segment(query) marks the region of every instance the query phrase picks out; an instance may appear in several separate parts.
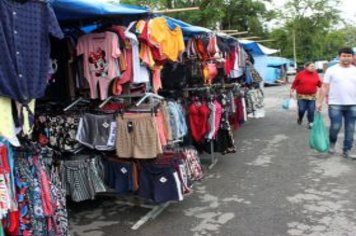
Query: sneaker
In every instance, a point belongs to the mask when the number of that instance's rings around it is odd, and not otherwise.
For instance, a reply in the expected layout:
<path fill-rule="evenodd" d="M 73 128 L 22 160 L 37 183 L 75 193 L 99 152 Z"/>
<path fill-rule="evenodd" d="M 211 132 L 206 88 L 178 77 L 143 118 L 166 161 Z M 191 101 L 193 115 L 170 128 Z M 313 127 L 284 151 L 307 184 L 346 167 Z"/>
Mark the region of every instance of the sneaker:
<path fill-rule="evenodd" d="M 329 151 L 329 154 L 333 154 L 332 155 L 336 153 L 335 147 L 335 143 L 330 143 L 329 149 L 328 153 Z"/>
<path fill-rule="evenodd" d="M 344 151 L 343 153 L 343 157 L 347 159 L 356 160 L 356 155 L 350 153 L 350 151 Z"/>
<path fill-rule="evenodd" d="M 302 120 L 298 118 L 297 123 L 299 125 L 303 124 L 302 123 Z"/>
<path fill-rule="evenodd" d="M 312 129 L 313 125 L 313 123 L 309 123 L 308 125 L 308 129 Z"/>

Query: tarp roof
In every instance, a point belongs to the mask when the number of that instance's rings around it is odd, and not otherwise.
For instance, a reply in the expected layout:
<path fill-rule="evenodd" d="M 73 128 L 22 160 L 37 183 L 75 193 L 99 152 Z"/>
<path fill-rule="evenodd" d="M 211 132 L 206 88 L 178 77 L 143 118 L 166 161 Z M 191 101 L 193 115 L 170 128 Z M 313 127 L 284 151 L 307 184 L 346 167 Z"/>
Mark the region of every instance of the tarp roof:
<path fill-rule="evenodd" d="M 211 33 L 212 31 L 206 28 L 192 25 L 187 23 L 180 20 L 165 16 L 166 20 L 167 20 L 168 24 L 178 25 L 182 30 L 184 35 L 187 36 L 204 33 Z"/>
<path fill-rule="evenodd" d="M 256 55 L 270 55 L 279 52 L 279 50 L 266 47 L 254 41 L 246 40 L 239 40 L 245 50 L 250 52 L 251 54 Z"/>
<path fill-rule="evenodd" d="M 265 84 L 272 84 L 276 83 L 276 80 L 278 80 L 282 78 L 282 72 L 280 68 L 282 65 L 286 65 L 288 67 L 290 60 L 285 58 L 263 55 L 256 55 L 255 57 L 254 55 L 255 62 L 254 66 L 263 79 Z"/>
<path fill-rule="evenodd" d="M 150 12 L 149 8 L 142 7 L 131 5 L 122 4 L 114 3 L 109 0 L 52 0 L 52 5 L 59 21 L 77 20 L 86 19 L 96 18 L 106 16 L 134 15 L 141 14 L 146 14 Z M 167 22 L 172 26 L 178 26 L 182 29 L 184 36 L 190 36 L 195 34 L 208 33 L 213 32 L 206 28 L 201 27 L 192 25 L 182 21 L 166 16 Z"/>
<path fill-rule="evenodd" d="M 145 14 L 151 12 L 148 8 L 110 2 L 109 0 L 52 0 L 51 3 L 53 7 L 57 17 L 61 21 L 72 20 L 76 20 L 101 17 L 106 16 L 131 15 L 138 14 Z"/>

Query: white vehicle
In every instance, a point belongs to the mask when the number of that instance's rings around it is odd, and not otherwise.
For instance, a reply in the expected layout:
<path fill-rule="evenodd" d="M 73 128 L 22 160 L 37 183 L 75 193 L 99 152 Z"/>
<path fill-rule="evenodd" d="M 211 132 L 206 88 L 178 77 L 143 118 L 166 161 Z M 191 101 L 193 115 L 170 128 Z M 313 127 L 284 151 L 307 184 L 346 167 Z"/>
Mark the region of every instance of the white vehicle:
<path fill-rule="evenodd" d="M 315 64 L 315 67 L 316 69 L 319 73 L 325 71 L 323 70 L 327 67 L 328 61 L 326 60 L 319 60 L 321 61 L 317 61 L 313 64 Z"/>
<path fill-rule="evenodd" d="M 296 73 L 297 72 L 295 67 L 293 66 L 289 66 L 287 70 L 287 75 L 295 75 Z"/>

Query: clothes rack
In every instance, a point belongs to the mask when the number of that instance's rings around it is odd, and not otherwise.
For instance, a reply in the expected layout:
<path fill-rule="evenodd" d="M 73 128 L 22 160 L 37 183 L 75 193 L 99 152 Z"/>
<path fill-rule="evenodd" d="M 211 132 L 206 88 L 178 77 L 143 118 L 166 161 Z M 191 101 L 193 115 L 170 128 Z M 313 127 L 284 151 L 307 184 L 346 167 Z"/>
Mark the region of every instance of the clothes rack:
<path fill-rule="evenodd" d="M 67 111 L 69 110 L 76 105 L 81 102 L 90 103 L 90 101 L 81 97 L 79 98 L 65 108 L 64 107 L 63 111 Z"/>
<path fill-rule="evenodd" d="M 162 100 L 165 98 L 163 97 L 153 93 L 151 93 L 147 92 L 149 93 L 137 94 L 127 94 L 116 96 L 111 96 L 104 100 L 99 106 L 99 108 L 101 108 L 105 106 L 106 104 L 112 100 L 117 99 L 123 99 L 138 98 L 143 97 L 134 105 L 137 106 L 138 106 L 142 104 L 147 98 L 151 97 Z"/>
<path fill-rule="evenodd" d="M 211 169 L 217 164 L 218 160 L 214 152 L 214 144 L 212 140 L 210 143 L 211 152 L 210 157 L 210 166 L 209 164 L 208 169 Z M 209 91 L 212 87 L 216 87 L 217 85 L 218 84 L 213 85 L 209 86 L 199 87 L 186 88 L 183 90 L 189 92 L 192 91 Z M 218 85 L 221 86 L 221 84 Z"/>

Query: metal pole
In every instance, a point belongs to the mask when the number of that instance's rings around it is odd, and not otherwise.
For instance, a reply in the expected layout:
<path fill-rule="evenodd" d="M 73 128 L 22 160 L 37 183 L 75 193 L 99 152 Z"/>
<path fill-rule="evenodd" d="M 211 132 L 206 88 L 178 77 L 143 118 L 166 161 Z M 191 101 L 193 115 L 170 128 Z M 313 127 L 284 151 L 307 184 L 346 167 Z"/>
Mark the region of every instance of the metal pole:
<path fill-rule="evenodd" d="M 297 59 L 296 44 L 296 38 L 295 29 L 293 29 L 293 51 L 294 63 L 294 67 L 297 68 Z"/>

